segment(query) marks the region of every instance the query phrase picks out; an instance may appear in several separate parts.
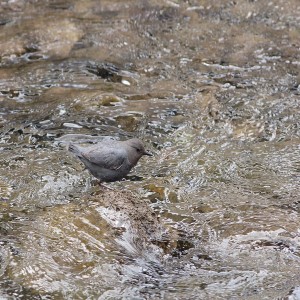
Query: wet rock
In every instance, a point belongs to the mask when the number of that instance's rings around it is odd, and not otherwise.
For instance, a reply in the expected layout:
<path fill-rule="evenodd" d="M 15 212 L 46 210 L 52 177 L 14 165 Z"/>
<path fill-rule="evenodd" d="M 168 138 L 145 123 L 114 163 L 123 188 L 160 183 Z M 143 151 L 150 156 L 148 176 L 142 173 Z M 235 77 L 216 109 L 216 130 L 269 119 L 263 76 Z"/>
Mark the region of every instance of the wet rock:
<path fill-rule="evenodd" d="M 22 31 L 26 28 L 30 28 L 30 33 L 26 36 L 22 35 L 22 39 L 18 39 L 18 43 L 10 37 L 20 34 L 19 33 L 20 28 L 16 26 L 11 26 L 9 30 L 11 34 L 4 37 L 0 38 L 0 56 L 5 57 L 7 60 L 12 59 L 12 55 L 19 56 L 26 54 L 24 53 L 32 52 L 31 49 L 35 49 L 36 55 L 42 54 L 59 57 L 64 57 L 69 54 L 74 44 L 83 34 L 81 30 L 73 23 L 66 19 L 56 20 L 54 23 L 51 18 L 37 17 L 33 20 L 27 20 L 22 23 Z"/>
<path fill-rule="evenodd" d="M 101 106 L 114 106 L 118 103 L 120 103 L 123 101 L 120 98 L 115 95 L 111 94 L 104 94 L 100 96 L 98 100 L 98 105 Z"/>
<path fill-rule="evenodd" d="M 100 64 L 91 64 L 87 65 L 87 70 L 93 74 L 94 74 L 101 78 L 106 79 L 113 82 L 121 82 L 122 78 L 122 76 L 118 75 L 119 69 L 115 65 L 108 63 L 104 63 Z"/>
<path fill-rule="evenodd" d="M 108 209 L 112 208 L 114 210 L 120 213 L 123 219 L 124 224 L 128 222 L 132 225 L 126 229 L 135 232 L 135 239 L 142 241 L 139 243 L 137 243 L 136 247 L 148 247 L 149 245 L 146 241 L 152 240 L 159 239 L 162 234 L 166 232 L 156 215 L 149 206 L 149 204 L 144 199 L 140 199 L 136 197 L 133 193 L 127 192 L 109 191 L 105 190 L 97 193 L 91 198 L 94 201 L 100 201 L 101 204 Z M 106 215 L 107 220 L 110 218 L 109 215 Z M 114 216 L 110 216 L 113 218 L 116 218 Z"/>
<path fill-rule="evenodd" d="M 215 210 L 216 209 L 207 204 L 199 204 L 198 206 L 193 208 L 194 213 L 195 212 L 202 213 L 209 213 Z"/>
<path fill-rule="evenodd" d="M 152 196 L 148 195 L 148 197 L 152 202 L 159 200 L 161 201 L 165 199 L 165 187 L 161 187 L 157 186 L 154 184 L 150 184 L 143 187 L 148 191 L 150 191 L 151 195 Z"/>
<path fill-rule="evenodd" d="M 125 115 L 121 115 L 116 117 L 115 119 L 118 125 L 119 126 L 124 130 L 131 132 L 136 131 L 141 121 L 141 115 L 137 114 L 127 114 Z"/>

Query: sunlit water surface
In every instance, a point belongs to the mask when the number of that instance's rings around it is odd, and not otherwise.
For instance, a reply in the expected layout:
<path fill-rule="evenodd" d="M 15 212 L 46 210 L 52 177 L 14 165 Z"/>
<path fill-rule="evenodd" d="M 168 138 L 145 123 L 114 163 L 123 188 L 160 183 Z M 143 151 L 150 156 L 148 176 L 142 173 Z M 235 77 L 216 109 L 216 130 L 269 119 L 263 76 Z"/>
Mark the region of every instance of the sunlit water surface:
<path fill-rule="evenodd" d="M 285 1 L 154 1 L 9 1 L 0 3 L 0 213 L 1 297 L 6 299 L 300 299 L 300 267 L 299 122 L 300 8 L 297 0 Z M 110 185 L 116 192 L 99 190 L 81 164 L 65 150 L 68 141 L 96 142 L 104 136 L 112 136 L 118 139 L 140 137 L 154 156 L 150 158 L 143 158 L 127 180 Z"/>

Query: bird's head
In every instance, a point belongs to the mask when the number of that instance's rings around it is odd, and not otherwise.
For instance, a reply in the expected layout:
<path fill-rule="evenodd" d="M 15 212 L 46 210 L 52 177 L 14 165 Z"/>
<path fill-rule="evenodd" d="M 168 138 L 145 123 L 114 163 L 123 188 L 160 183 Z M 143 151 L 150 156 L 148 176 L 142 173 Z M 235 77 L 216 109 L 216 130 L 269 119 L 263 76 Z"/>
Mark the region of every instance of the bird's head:
<path fill-rule="evenodd" d="M 138 161 L 143 155 L 152 156 L 152 154 L 145 150 L 142 141 L 136 138 L 134 138 L 123 142 L 126 144 L 129 158 L 130 162 L 134 163 L 135 165 Z"/>

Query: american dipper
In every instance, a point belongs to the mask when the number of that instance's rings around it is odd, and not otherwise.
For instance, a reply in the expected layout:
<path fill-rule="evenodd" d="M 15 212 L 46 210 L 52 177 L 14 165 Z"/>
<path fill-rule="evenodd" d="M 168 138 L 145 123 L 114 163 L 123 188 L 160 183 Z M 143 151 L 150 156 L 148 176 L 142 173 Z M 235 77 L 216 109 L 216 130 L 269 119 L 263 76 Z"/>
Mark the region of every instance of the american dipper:
<path fill-rule="evenodd" d="M 76 155 L 84 164 L 91 174 L 99 180 L 99 185 L 103 182 L 112 182 L 120 180 L 125 177 L 136 164 L 143 155 L 153 156 L 148 152 L 146 151 L 141 141 L 137 137 L 126 141 L 106 140 L 94 145 L 87 147 L 83 147 L 70 143 L 68 149 L 68 150 Z"/>

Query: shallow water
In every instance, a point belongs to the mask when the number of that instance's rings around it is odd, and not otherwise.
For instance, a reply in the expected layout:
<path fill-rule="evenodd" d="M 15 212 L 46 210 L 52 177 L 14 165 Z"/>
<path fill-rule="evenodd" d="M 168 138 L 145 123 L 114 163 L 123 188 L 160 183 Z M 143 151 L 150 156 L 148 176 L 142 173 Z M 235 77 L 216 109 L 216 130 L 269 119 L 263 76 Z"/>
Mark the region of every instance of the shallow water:
<path fill-rule="evenodd" d="M 44 2 L 22 1 L 0 3 L 0 195 L 1 297 L 7 299 L 284 299 L 299 299 L 300 274 L 299 249 L 299 172 L 300 168 L 299 125 L 300 8 L 297 1 L 210 1 L 50 1 Z M 122 139 L 140 137 L 155 156 L 143 158 L 126 180 L 111 184 L 116 192 L 100 191 L 80 163 L 66 151 L 66 141 L 94 142 L 107 135 Z"/>

